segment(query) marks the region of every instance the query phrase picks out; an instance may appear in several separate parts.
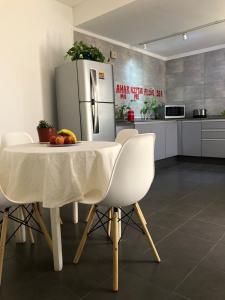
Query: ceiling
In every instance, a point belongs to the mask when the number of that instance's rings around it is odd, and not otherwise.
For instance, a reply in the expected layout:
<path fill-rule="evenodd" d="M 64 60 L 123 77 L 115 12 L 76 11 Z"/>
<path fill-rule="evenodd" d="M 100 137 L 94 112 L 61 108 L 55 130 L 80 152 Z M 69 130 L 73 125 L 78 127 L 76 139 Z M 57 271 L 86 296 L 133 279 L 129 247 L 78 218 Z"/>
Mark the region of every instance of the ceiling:
<path fill-rule="evenodd" d="M 189 29 L 219 20 L 225 19 L 225 0 L 162 0 L 136 0 L 122 7 L 113 10 L 79 25 L 79 28 L 90 32 L 134 46 L 140 47 L 138 43 L 161 38 L 179 32 L 185 32 Z M 210 27 L 188 33 L 188 40 L 184 41 L 181 36 L 165 39 L 148 45 L 148 51 L 156 54 L 168 59 L 168 58 L 191 51 L 201 50 L 201 49 L 225 44 L 225 22 Z M 72 5 L 76 5 L 79 0 L 60 0 Z"/>
<path fill-rule="evenodd" d="M 85 0 L 59 0 L 59 2 L 61 2 L 72 7 L 73 7 L 84 1 Z"/>

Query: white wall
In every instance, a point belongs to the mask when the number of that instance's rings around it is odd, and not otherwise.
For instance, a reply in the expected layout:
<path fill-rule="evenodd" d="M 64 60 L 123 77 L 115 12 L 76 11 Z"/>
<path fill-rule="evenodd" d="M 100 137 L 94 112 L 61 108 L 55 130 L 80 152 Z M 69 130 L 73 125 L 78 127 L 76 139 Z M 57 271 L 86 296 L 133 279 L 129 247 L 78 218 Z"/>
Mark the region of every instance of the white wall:
<path fill-rule="evenodd" d="M 15 131 L 24 130 L 28 132 L 35 138 L 37 137 L 36 130 L 37 122 L 41 119 L 46 119 L 56 125 L 56 106 L 54 76 L 54 70 L 57 65 L 63 63 L 66 50 L 72 45 L 73 41 L 72 22 L 73 22 L 72 9 L 65 5 L 54 0 L 0 0 L 0 36 L 1 40 L 0 47 L 0 134 L 7 131 Z"/>

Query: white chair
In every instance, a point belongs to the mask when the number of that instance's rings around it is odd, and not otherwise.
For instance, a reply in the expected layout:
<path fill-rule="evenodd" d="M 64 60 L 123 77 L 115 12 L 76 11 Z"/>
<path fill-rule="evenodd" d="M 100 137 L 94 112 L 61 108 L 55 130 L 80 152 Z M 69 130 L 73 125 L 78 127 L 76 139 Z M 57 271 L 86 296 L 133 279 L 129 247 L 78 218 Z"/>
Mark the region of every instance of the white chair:
<path fill-rule="evenodd" d="M 24 132 L 7 132 L 2 135 L 1 142 L 1 148 L 3 149 L 8 146 L 13 146 L 23 144 L 34 143 L 34 141 L 32 138 L 28 133 Z M 17 234 L 19 236 L 18 240 L 25 241 L 26 239 L 24 226 L 21 226 L 21 227 Z M 17 212 L 19 218 L 25 218 L 27 213 L 26 212 L 24 207 L 23 209 L 22 205 L 19 210 Z M 32 231 L 30 227 L 27 227 L 28 235 L 30 239 L 32 244 L 34 243 L 34 239 Z"/>
<path fill-rule="evenodd" d="M 21 144 L 34 143 L 33 139 L 32 138 L 28 133 L 24 132 L 10 132 L 2 135 L 2 140 L 1 145 L 2 143 L 2 148 L 9 146 L 17 145 Z"/>
<path fill-rule="evenodd" d="M 28 133 L 24 132 L 9 132 L 4 134 L 3 133 L 1 140 L 1 148 L 3 149 L 8 146 L 11 146 L 23 144 L 34 143 L 34 142 L 32 138 Z M 18 238 L 18 240 L 25 241 L 26 239 L 24 226 L 21 226 L 21 227 L 17 234 L 19 236 L 20 234 L 20 238 Z M 22 208 L 22 205 L 18 211 L 17 211 L 19 219 L 20 218 L 24 218 L 26 217 L 26 213 L 25 208 Z M 34 243 L 34 239 L 33 234 L 31 228 L 27 227 L 28 233 L 30 239 L 32 244 Z"/>
<path fill-rule="evenodd" d="M 116 137 L 115 142 L 119 143 L 123 145 L 128 139 L 134 136 L 138 135 L 138 130 L 136 129 L 124 129 L 120 131 L 119 131 Z"/>
<path fill-rule="evenodd" d="M 136 212 L 141 224 L 142 229 L 146 236 L 157 262 L 160 262 L 160 258 L 147 228 L 147 224 L 140 207 L 138 203 L 147 193 L 152 183 L 154 176 L 154 154 L 155 134 L 149 133 L 151 134 L 143 134 L 132 137 L 125 142 L 117 158 L 105 196 L 101 198 L 98 194 L 91 194 L 87 195 L 82 203 L 89 204 L 93 204 L 88 221 L 85 228 L 82 238 L 75 254 L 74 263 L 78 263 L 89 233 L 93 230 L 92 225 L 96 211 L 98 215 L 97 205 L 105 206 L 109 210 L 113 208 L 112 224 L 113 256 L 113 291 L 118 291 L 118 244 L 119 240 L 118 235 L 118 225 L 119 221 L 123 221 L 123 217 L 119 220 L 118 213 L 118 209 L 131 205 L 133 206 L 132 210 Z"/>
<path fill-rule="evenodd" d="M 1 227 L 0 248 L 0 285 L 1 283 L 5 246 L 7 233 L 8 221 L 10 219 L 19 224 L 18 229 L 25 226 L 28 230 L 28 234 L 32 243 L 34 243 L 34 238 L 32 232 L 32 227 L 35 231 L 36 228 L 30 224 L 30 220 L 34 219 L 33 214 L 35 217 L 35 221 L 39 224 L 41 231 L 44 235 L 49 247 L 52 252 L 52 242 L 42 218 L 39 211 L 38 204 L 32 204 L 32 213 L 28 210 L 27 206 L 21 204 L 19 205 L 11 200 L 11 201 L 6 197 L 0 189 L 0 212 L 3 216 L 2 220 L 0 220 Z M 12 132 L 8 133 L 2 135 L 2 148 L 10 146 L 21 144 L 32 143 L 34 142 L 31 136 L 24 132 Z M 17 230 L 16 228 L 15 232 L 16 234 Z"/>
<path fill-rule="evenodd" d="M 28 211 L 26 206 L 21 204 L 19 205 L 7 199 L 0 188 L 0 212 L 3 216 L 1 221 L 0 219 L 1 230 L 0 243 L 0 284 L 1 284 L 3 265 L 4 255 L 7 236 L 8 223 L 10 219 L 11 220 L 19 224 L 18 226 L 10 236 L 9 241 L 10 239 L 21 225 L 26 227 L 30 229 L 39 230 L 32 226 L 29 222 L 32 217 L 35 221 L 40 227 L 42 233 L 43 233 L 49 247 L 52 252 L 52 241 L 42 218 L 39 212 L 37 204 L 38 203 L 32 204 L 32 212 Z M 21 209 L 23 213 L 22 219 L 19 219 L 15 213 Z M 35 215 L 35 219 L 34 218 Z"/>
<path fill-rule="evenodd" d="M 138 130 L 136 129 L 124 129 L 120 131 L 119 131 L 116 137 L 115 142 L 120 143 L 122 145 L 130 138 L 135 136 L 138 135 Z M 85 220 L 87 223 L 90 216 L 91 211 L 93 207 L 92 205 L 90 209 L 91 210 L 89 210 Z M 109 222 L 108 227 L 108 234 L 110 235 L 111 226 L 111 222 Z M 109 213 L 109 217 L 111 218 L 112 212 L 110 209 Z"/>

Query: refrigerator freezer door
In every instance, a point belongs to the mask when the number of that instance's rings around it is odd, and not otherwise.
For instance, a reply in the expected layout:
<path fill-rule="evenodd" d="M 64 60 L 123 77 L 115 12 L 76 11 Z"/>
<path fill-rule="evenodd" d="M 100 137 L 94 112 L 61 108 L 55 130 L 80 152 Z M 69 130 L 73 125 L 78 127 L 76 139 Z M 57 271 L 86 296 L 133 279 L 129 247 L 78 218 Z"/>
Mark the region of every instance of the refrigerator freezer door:
<path fill-rule="evenodd" d="M 113 76 L 112 65 L 110 64 L 101 63 L 93 61 L 85 60 L 77 60 L 78 81 L 79 85 L 79 99 L 81 102 L 86 101 L 91 101 L 92 93 L 92 86 L 93 82 L 91 78 L 91 72 L 95 71 L 96 75 L 96 82 L 95 80 L 97 95 L 98 93 L 98 102 L 114 102 L 113 80 Z"/>
<path fill-rule="evenodd" d="M 93 110 L 91 102 L 81 102 L 80 105 L 80 112 L 82 117 L 81 120 L 81 124 L 82 140 L 105 141 L 114 141 L 115 139 L 115 125 L 114 108 L 114 104 L 108 103 L 98 103 L 98 114 L 99 130 L 98 132 L 94 132 L 95 126 L 94 128 L 93 114 Z"/>

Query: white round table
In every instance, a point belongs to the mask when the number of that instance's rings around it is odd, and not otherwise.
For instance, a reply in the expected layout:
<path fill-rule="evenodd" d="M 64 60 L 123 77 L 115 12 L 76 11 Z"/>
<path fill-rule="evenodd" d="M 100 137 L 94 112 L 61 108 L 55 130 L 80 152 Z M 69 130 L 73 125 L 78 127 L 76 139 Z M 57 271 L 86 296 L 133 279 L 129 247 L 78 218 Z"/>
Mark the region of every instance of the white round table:
<path fill-rule="evenodd" d="M 44 207 L 50 208 L 51 222 L 53 245 L 54 266 L 55 270 L 61 270 L 63 265 L 62 258 L 61 233 L 60 224 L 59 207 L 72 202 L 77 201 L 81 202 L 86 193 L 94 190 L 103 195 L 107 188 L 115 161 L 121 148 L 120 144 L 113 142 L 82 142 L 72 146 L 62 147 L 53 147 L 48 144 L 27 144 L 7 147 L 2 150 L 0 157 L 0 183 L 3 193 L 12 201 L 18 203 L 25 203 L 42 202 Z"/>

